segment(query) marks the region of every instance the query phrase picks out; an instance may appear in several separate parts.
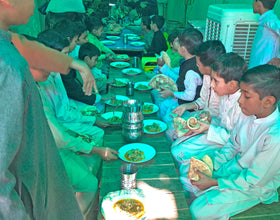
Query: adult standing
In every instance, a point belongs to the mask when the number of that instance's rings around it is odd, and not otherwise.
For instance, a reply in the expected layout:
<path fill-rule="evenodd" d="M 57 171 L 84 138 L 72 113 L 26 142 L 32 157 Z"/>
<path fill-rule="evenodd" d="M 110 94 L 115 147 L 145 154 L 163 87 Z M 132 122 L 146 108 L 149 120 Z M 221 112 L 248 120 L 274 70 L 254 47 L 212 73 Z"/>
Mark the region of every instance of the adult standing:
<path fill-rule="evenodd" d="M 10 25 L 18 25 L 28 23 L 29 17 L 33 14 L 34 4 L 34 0 L 0 0 L 0 7 L 0 106 L 0 194 L 0 216 L 4 219 L 33 219 L 38 220 L 83 219 L 78 206 L 70 183 L 57 150 L 55 143 L 43 111 L 41 99 L 26 61 L 11 43 L 11 35 L 8 31 Z"/>
<path fill-rule="evenodd" d="M 46 18 L 46 28 L 52 28 L 58 21 L 62 19 L 67 18 L 73 21 L 82 19 L 86 12 L 84 5 L 82 0 L 50 0 L 49 4 L 46 10 L 47 13 Z"/>

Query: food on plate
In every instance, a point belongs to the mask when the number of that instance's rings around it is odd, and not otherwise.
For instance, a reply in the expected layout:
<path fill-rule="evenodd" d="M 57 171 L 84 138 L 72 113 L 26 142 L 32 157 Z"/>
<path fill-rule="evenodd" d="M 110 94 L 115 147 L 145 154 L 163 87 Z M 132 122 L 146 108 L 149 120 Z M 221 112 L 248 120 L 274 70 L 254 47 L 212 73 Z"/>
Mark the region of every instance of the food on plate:
<path fill-rule="evenodd" d="M 122 60 L 129 59 L 129 56 L 125 54 L 121 54 L 116 56 L 116 60 Z"/>
<path fill-rule="evenodd" d="M 159 124 L 155 123 L 154 123 L 150 125 L 146 125 L 144 128 L 145 130 L 152 133 L 153 132 L 160 132 L 162 129 Z"/>
<path fill-rule="evenodd" d="M 134 161 L 132 162 L 140 161 L 144 159 L 145 159 L 145 157 L 144 152 L 139 150 L 140 149 L 132 149 L 128 151 L 125 154 L 125 159 L 127 159 L 129 161 Z"/>
<path fill-rule="evenodd" d="M 121 118 L 117 116 L 114 116 L 107 119 L 110 123 L 118 124 L 122 123 L 122 119 Z"/>
<path fill-rule="evenodd" d="M 144 104 L 143 107 L 142 112 L 145 113 L 149 113 L 153 112 L 154 106 L 149 104 Z"/>
<path fill-rule="evenodd" d="M 146 85 L 142 84 L 138 84 L 136 87 L 136 89 L 141 90 L 146 90 L 150 89 L 150 87 Z"/>
<path fill-rule="evenodd" d="M 142 42 L 133 42 L 132 45 L 135 46 L 143 46 L 145 44 Z"/>
<path fill-rule="evenodd" d="M 170 77 L 160 74 L 161 75 L 157 75 L 152 78 L 149 83 L 149 86 L 152 87 L 152 88 L 160 91 L 162 87 L 163 88 L 168 88 L 172 90 L 173 91 L 178 91 L 177 85 L 176 84 Z"/>
<path fill-rule="evenodd" d="M 199 129 L 200 125 L 198 122 L 198 120 L 194 117 L 190 117 L 187 121 L 187 126 L 191 129 L 195 129 L 193 130 Z"/>
<path fill-rule="evenodd" d="M 204 122 L 210 122 L 211 119 L 210 114 L 208 111 L 202 111 L 199 116 L 199 121 Z"/>
<path fill-rule="evenodd" d="M 119 35 L 122 33 L 119 31 L 107 31 L 106 34 L 109 35 Z"/>
<path fill-rule="evenodd" d="M 113 86 L 122 87 L 126 85 L 126 83 L 125 83 L 120 80 L 114 79 L 113 82 L 112 86 L 113 84 Z"/>
<path fill-rule="evenodd" d="M 138 74 L 140 72 L 133 70 L 129 70 L 124 73 L 128 74 Z"/>
<path fill-rule="evenodd" d="M 123 100 L 118 99 L 114 98 L 116 99 L 111 99 L 110 102 L 111 105 L 122 105 Z"/>
<path fill-rule="evenodd" d="M 118 36 L 108 36 L 105 38 L 112 40 L 117 40 L 121 38 Z"/>
<path fill-rule="evenodd" d="M 188 174 L 187 176 L 190 180 L 197 181 L 199 180 L 199 178 L 198 174 L 195 173 L 195 169 L 209 177 L 212 177 L 213 169 L 213 163 L 211 159 L 208 155 L 206 155 L 200 160 L 194 157 L 191 157 L 190 161 L 190 165 Z"/>
<path fill-rule="evenodd" d="M 140 40 L 141 38 L 137 36 L 128 36 L 128 40 Z"/>
<path fill-rule="evenodd" d="M 127 65 L 119 63 L 114 65 L 116 66 L 114 67 L 123 68 L 127 67 Z"/>
<path fill-rule="evenodd" d="M 144 207 L 143 203 L 135 199 L 129 198 L 125 199 L 122 199 L 116 202 L 113 206 L 113 207 L 117 213 L 118 212 L 121 216 L 122 215 L 126 217 L 129 217 L 129 219 L 137 219 L 141 218 L 144 214 Z"/>
<path fill-rule="evenodd" d="M 69 132 L 70 134 L 71 135 L 78 138 L 78 137 L 82 138 L 82 140 L 88 143 L 91 143 L 93 140 L 93 138 L 86 135 L 82 135 L 72 131 L 68 130 L 68 134 Z"/>
<path fill-rule="evenodd" d="M 184 136 L 184 134 L 185 134 L 190 130 L 187 127 L 187 120 L 183 118 L 179 117 L 175 117 L 173 120 L 174 127 L 177 133 L 177 136 L 180 137 Z"/>
<path fill-rule="evenodd" d="M 95 108 L 87 108 L 81 111 L 82 115 L 87 116 L 91 116 L 100 115 L 101 113 Z"/>

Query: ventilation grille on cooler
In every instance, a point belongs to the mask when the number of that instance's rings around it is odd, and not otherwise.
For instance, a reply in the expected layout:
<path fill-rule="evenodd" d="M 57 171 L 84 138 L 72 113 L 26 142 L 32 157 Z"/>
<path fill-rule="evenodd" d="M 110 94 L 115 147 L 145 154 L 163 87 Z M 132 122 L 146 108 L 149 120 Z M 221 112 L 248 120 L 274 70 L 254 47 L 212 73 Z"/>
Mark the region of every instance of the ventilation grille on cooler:
<path fill-rule="evenodd" d="M 220 38 L 221 28 L 221 24 L 219 24 L 219 23 L 209 19 L 207 19 L 206 32 L 206 40 L 219 40 Z"/>
<path fill-rule="evenodd" d="M 258 23 L 256 22 L 238 22 L 235 24 L 234 33 L 230 30 L 230 24 L 228 24 L 224 27 L 223 28 L 224 33 L 223 34 L 223 38 L 221 38 L 221 28 L 222 30 L 221 24 L 212 20 L 208 19 L 207 20 L 207 21 L 205 37 L 206 40 L 221 40 L 224 44 L 226 46 L 227 52 L 235 52 L 239 54 L 241 56 L 248 62 L 250 58 L 251 49 L 254 38 L 255 35 L 258 27 Z M 233 38 L 232 40 L 232 36 L 227 35 L 229 34 L 233 34 Z M 227 42 L 230 41 L 231 39 L 231 42 Z"/>
<path fill-rule="evenodd" d="M 234 39 L 233 43 L 233 47 L 232 51 L 237 53 L 241 56 L 247 61 L 249 61 L 250 57 L 251 50 L 253 41 L 258 27 L 258 24 L 255 22 L 247 22 L 245 23 L 237 23 L 235 29 Z"/>

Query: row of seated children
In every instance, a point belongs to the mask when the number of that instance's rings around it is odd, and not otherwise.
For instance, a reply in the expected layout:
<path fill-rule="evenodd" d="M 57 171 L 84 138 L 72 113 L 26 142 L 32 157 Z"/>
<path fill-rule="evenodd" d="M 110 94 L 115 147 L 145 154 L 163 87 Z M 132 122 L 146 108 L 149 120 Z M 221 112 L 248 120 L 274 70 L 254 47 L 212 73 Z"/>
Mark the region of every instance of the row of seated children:
<path fill-rule="evenodd" d="M 195 130 L 196 137 L 189 138 L 193 131 L 188 133 L 188 136 L 184 136 L 179 142 L 176 142 L 172 148 L 172 154 L 175 159 L 179 167 L 181 163 L 184 163 L 184 158 L 188 158 L 187 162 L 191 156 L 195 156 L 196 152 L 204 153 L 204 151 L 215 149 L 219 146 L 223 146 L 227 142 L 230 132 L 235 126 L 241 111 L 237 101 L 240 97 L 239 80 L 247 68 L 247 65 L 243 58 L 234 53 L 226 53 L 218 58 L 218 60 L 211 65 L 211 87 L 216 94 L 220 97 L 219 108 L 219 112 L 217 116 L 211 115 L 211 124 L 201 122 L 199 129 Z"/>
<path fill-rule="evenodd" d="M 107 126 L 106 122 L 96 115 L 88 116 L 83 115 L 82 111 L 87 105 L 69 100 L 60 75 L 59 73 L 51 73 L 46 82 L 38 82 L 38 88 L 40 92 L 43 103 L 44 110 L 50 127 L 54 137 L 67 173 L 74 190 L 76 193 L 77 200 L 80 206 L 82 212 L 85 216 L 92 207 L 97 195 L 98 187 L 98 181 L 95 175 L 98 168 L 98 158 L 94 157 L 82 156 L 97 154 L 104 159 L 108 159 L 106 155 L 110 155 L 109 159 L 116 159 L 117 152 L 109 148 L 103 148 L 103 139 L 104 131 L 100 127 Z M 38 34 L 38 40 L 48 46 L 65 53 L 69 51 L 70 44 L 68 40 L 54 30 L 48 30 Z M 98 111 L 94 106 L 91 106 L 91 112 Z"/>
<path fill-rule="evenodd" d="M 97 91 L 100 91 L 100 94 L 104 94 L 106 87 L 107 79 L 106 75 L 103 74 L 101 69 L 96 68 L 97 64 L 94 60 L 100 56 L 102 56 L 100 52 L 96 46 L 86 43 L 88 40 L 87 34 L 90 35 L 95 34 L 93 41 L 95 45 L 99 45 L 101 49 L 105 50 L 102 44 L 98 44 L 98 40 L 96 36 L 100 36 L 102 34 L 103 28 L 102 22 L 96 20 L 88 19 L 87 23 L 89 28 L 92 34 L 90 34 L 86 31 L 85 26 L 81 23 L 74 23 L 69 20 L 64 19 L 56 24 L 54 27 L 54 29 L 67 39 L 71 41 L 69 51 L 74 57 L 78 57 L 82 60 L 86 62 L 92 70 L 93 74 L 95 77 L 97 85 Z M 62 76 L 62 79 L 69 97 L 70 98 L 83 103 L 91 105 L 96 104 L 100 110 L 105 109 L 103 105 L 99 104 L 101 99 L 101 95 L 97 94 L 85 95 L 83 91 L 83 85 L 80 81 L 80 76 L 78 72 L 72 69 L 69 74 Z M 85 44 L 88 45 L 83 47 L 83 52 L 79 57 L 79 48 Z M 77 41 L 81 43 L 78 46 L 78 50 L 74 50 Z M 108 54 L 111 54 L 109 49 Z M 89 46 L 92 49 L 88 49 Z M 85 50 L 87 54 L 85 54 Z"/>
<path fill-rule="evenodd" d="M 225 51 L 223 45 L 218 41 L 207 41 L 198 46 L 198 51 L 197 62 L 201 73 L 209 73 L 203 76 L 209 79 L 203 85 L 206 89 L 201 95 L 202 101 L 185 104 L 176 108 L 173 112 L 181 116 L 186 110 L 203 108 L 210 111 L 211 119 L 211 124 L 199 122 L 201 129 L 188 131 L 187 136 L 173 142 L 171 151 L 176 163 L 180 168 L 180 178 L 186 191 L 190 192 L 192 202 L 190 209 L 194 219 L 227 219 L 231 216 L 241 212 L 259 203 L 270 203 L 278 200 L 277 188 L 280 186 L 279 175 L 280 166 L 274 161 L 280 155 L 279 140 L 279 111 L 276 104 L 279 99 L 279 93 L 280 75 L 279 68 L 269 65 L 259 66 L 249 70 L 245 73 L 247 66 L 243 58 L 233 52 L 222 55 Z M 200 179 L 196 182 L 187 178 L 190 159 L 193 155 L 200 158 L 206 154 L 210 155 L 214 164 L 214 176 L 211 178 L 195 170 Z M 218 98 L 210 100 L 214 92 Z M 210 51 L 215 52 L 216 57 L 211 55 Z M 241 82 L 241 90 L 238 88 Z"/>
<path fill-rule="evenodd" d="M 154 33 L 151 29 L 151 18 L 148 16 L 144 16 L 141 18 L 141 22 L 140 27 L 136 26 L 126 26 L 126 28 L 130 30 L 134 33 L 142 37 L 143 42 L 145 43 L 144 47 L 146 50 L 151 47 L 151 43 L 154 35 Z"/>
<path fill-rule="evenodd" d="M 160 72 L 165 75 L 168 76 L 176 82 L 178 90 L 179 91 L 175 92 L 167 88 L 162 88 L 162 90 L 158 92 L 154 91 L 152 94 L 154 102 L 159 106 L 159 117 L 167 123 L 173 119 L 169 116 L 173 109 L 180 104 L 187 103 L 197 99 L 199 96 L 200 90 L 202 86 L 202 76 L 198 68 L 196 63 L 195 50 L 200 43 L 201 45 L 203 37 L 200 31 L 190 28 L 192 29 L 187 29 L 181 33 L 179 37 L 176 37 L 174 41 L 175 43 L 174 48 L 178 45 L 178 49 L 179 55 L 185 58 L 179 67 L 171 68 L 166 64 L 158 62 L 160 68 Z"/>
<path fill-rule="evenodd" d="M 199 98 L 192 102 L 183 104 L 175 108 L 172 112 L 180 117 L 188 117 L 191 112 L 199 110 L 204 110 L 209 111 L 211 116 L 218 116 L 219 104 L 220 98 L 213 90 L 210 85 L 211 81 L 211 76 L 210 78 L 211 70 L 211 66 L 220 56 L 226 52 L 225 48 L 221 41 L 217 40 L 209 40 L 200 44 L 196 49 L 196 63 L 198 67 L 201 74 L 203 74 L 203 82 Z M 169 128 L 167 132 L 168 137 L 172 140 L 177 139 L 176 142 L 181 142 L 185 137 L 178 138 L 177 134 L 174 129 L 173 124 L 169 124 Z"/>

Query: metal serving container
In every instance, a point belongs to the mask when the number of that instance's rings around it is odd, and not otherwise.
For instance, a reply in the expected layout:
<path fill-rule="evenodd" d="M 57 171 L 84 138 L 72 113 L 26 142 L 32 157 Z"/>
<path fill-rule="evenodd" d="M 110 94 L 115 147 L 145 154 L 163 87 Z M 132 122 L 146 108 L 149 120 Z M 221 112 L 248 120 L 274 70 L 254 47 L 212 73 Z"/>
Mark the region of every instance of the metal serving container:
<path fill-rule="evenodd" d="M 131 99 L 123 102 L 123 106 L 122 125 L 122 134 L 125 140 L 129 142 L 134 142 L 138 141 L 142 138 L 143 134 L 143 114 L 142 112 L 143 102 L 136 100 Z"/>

